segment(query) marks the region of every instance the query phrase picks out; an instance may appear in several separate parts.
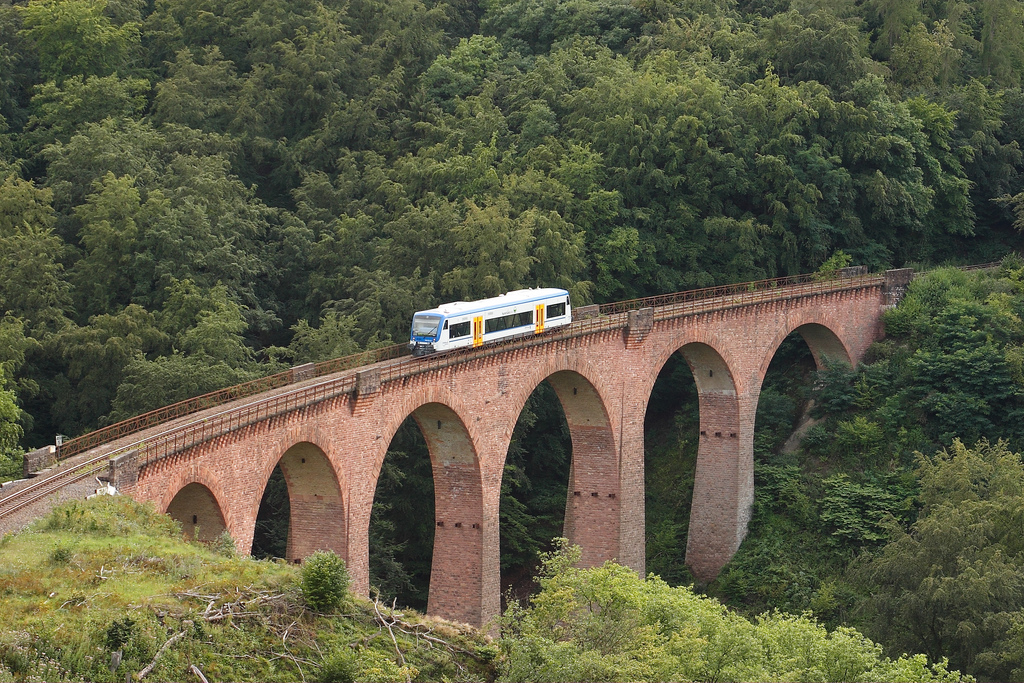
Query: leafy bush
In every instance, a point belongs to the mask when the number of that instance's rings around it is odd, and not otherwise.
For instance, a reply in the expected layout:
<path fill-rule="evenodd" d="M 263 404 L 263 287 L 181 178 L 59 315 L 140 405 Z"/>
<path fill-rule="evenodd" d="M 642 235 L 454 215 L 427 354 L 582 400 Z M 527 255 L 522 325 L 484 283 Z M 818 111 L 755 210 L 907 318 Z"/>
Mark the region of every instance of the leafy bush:
<path fill-rule="evenodd" d="M 130 615 L 126 615 L 123 619 L 115 620 L 106 631 L 106 645 L 111 650 L 119 650 L 132 640 L 137 634 L 139 630 L 137 623 Z"/>
<path fill-rule="evenodd" d="M 393 661 L 393 654 L 369 648 L 360 652 L 342 651 L 336 652 L 326 658 L 319 672 L 318 679 L 321 683 L 391 683 L 395 681 L 404 681 L 416 678 L 420 671 L 410 665 L 400 666 Z"/>
<path fill-rule="evenodd" d="M 333 653 L 325 659 L 320 669 L 317 680 L 321 683 L 355 683 L 358 672 L 358 662 L 354 652 L 341 650 Z"/>
<path fill-rule="evenodd" d="M 527 609 L 512 603 L 503 621 L 502 648 L 506 656 L 502 679 L 519 681 L 660 680 L 951 681 L 960 680 L 959 672 L 947 672 L 944 662 L 929 666 L 924 656 L 884 658 L 880 647 L 850 627 L 828 631 L 808 615 L 763 614 L 752 623 L 715 601 L 695 594 L 687 587 L 672 587 L 653 576 L 645 580 L 637 576 L 631 569 L 609 562 L 598 568 L 580 569 L 573 566 L 579 551 L 564 546 L 546 559 L 540 580 L 541 590 Z"/>
<path fill-rule="evenodd" d="M 302 565 L 301 588 L 302 596 L 308 606 L 315 611 L 322 612 L 332 611 L 340 607 L 345 601 L 350 583 L 350 579 L 344 561 L 333 552 L 320 550 L 306 558 Z"/>
<path fill-rule="evenodd" d="M 70 544 L 63 542 L 58 542 L 50 552 L 49 559 L 50 564 L 54 566 L 62 566 L 70 563 L 74 556 L 73 548 Z"/>

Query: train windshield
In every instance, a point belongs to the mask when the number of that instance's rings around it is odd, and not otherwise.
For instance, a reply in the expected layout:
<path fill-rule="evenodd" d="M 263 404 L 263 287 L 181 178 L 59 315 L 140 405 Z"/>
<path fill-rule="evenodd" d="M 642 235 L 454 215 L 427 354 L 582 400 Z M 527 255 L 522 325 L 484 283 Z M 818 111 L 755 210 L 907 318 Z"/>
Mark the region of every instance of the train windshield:
<path fill-rule="evenodd" d="M 440 316 L 416 315 L 413 320 L 412 327 L 412 335 L 415 337 L 435 337 L 437 333 L 439 324 L 442 319 Z"/>

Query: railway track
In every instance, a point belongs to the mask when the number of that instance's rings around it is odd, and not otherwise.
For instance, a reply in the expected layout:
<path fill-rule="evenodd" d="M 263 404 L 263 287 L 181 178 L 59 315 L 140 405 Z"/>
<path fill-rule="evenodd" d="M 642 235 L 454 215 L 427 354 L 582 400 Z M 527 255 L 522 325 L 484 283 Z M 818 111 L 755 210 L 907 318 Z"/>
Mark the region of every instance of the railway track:
<path fill-rule="evenodd" d="M 403 344 L 301 367 L 169 406 L 74 439 L 57 450 L 58 471 L 19 487 L 0 498 L 0 525 L 22 510 L 107 468 L 110 458 L 133 450 L 139 451 L 140 461 L 146 463 L 242 426 L 356 389 L 356 371 L 377 367 L 380 372 L 379 381 L 384 382 L 462 362 L 510 348 L 594 333 L 626 325 L 625 313 L 644 307 L 654 308 L 655 321 L 776 300 L 782 300 L 853 287 L 881 285 L 883 276 L 866 274 L 823 281 L 807 275 L 715 287 L 602 305 L 597 317 L 580 319 L 541 340 L 537 338 L 512 339 L 478 349 L 467 349 L 412 359 Z M 89 452 L 133 435 L 137 437 L 123 446 L 105 449 L 102 454 L 89 457 Z M 964 269 L 991 268 L 999 264 L 985 264 Z M 166 428 L 154 435 L 153 430 L 162 426 Z M 72 464 L 76 457 L 88 459 Z M 230 406 L 213 413 L 217 406 Z"/>
<path fill-rule="evenodd" d="M 71 485 L 82 481 L 107 468 L 108 462 L 108 456 L 104 454 L 41 477 L 16 489 L 6 496 L 0 499 L 0 520 L 7 518 L 39 501 L 48 497 Z"/>

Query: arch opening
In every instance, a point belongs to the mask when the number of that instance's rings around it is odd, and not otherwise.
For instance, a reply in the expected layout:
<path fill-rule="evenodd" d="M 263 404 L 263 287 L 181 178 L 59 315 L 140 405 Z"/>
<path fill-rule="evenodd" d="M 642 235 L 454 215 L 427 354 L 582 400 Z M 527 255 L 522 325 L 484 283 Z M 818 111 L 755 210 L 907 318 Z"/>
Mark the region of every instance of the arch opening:
<path fill-rule="evenodd" d="M 282 454 L 264 487 L 257 515 L 251 554 L 257 557 L 278 557 L 297 562 L 318 550 L 330 550 L 347 560 L 346 519 L 341 490 L 334 468 L 325 453 L 315 444 L 303 441 L 292 445 Z"/>
<path fill-rule="evenodd" d="M 412 424 L 407 417 L 402 428 L 411 436 L 418 431 L 430 458 L 423 458 L 422 447 L 413 459 L 414 466 L 421 469 L 428 462 L 429 471 L 418 476 L 422 483 L 418 496 L 389 496 L 379 501 L 396 509 L 417 510 L 404 526 L 395 525 L 399 544 L 414 540 L 410 529 L 417 530 L 419 550 L 416 560 L 426 568 L 420 574 L 430 576 L 426 597 L 426 612 L 481 626 L 485 611 L 483 603 L 485 582 L 483 548 L 483 490 L 478 458 L 466 426 L 454 409 L 439 403 L 425 403 L 411 413 Z M 428 480 L 433 484 L 433 515 L 428 513 L 426 489 Z M 407 601 L 412 606 L 422 608 L 422 592 L 414 596 L 410 590 Z M 378 477 L 378 492 L 386 494 L 387 477 Z M 401 472 L 400 478 L 409 479 L 410 467 Z M 390 452 L 395 453 L 395 438 L 390 443 Z"/>
<path fill-rule="evenodd" d="M 684 345 L 666 360 L 653 387 L 645 417 L 646 542 L 647 568 L 671 582 L 707 581 L 713 578 L 739 545 L 749 517 L 748 491 L 752 486 L 752 468 L 744 439 L 739 400 L 730 368 L 723 357 L 712 347 L 699 341 Z"/>
<path fill-rule="evenodd" d="M 692 576 L 685 564 L 685 551 L 688 533 L 699 442 L 700 419 L 698 390 L 692 370 L 681 352 L 675 352 L 664 365 L 654 385 L 647 407 L 644 426 L 645 538 L 646 569 L 674 585 L 692 582 Z"/>
<path fill-rule="evenodd" d="M 574 371 L 565 370 L 552 373 L 545 381 L 551 388 L 562 410 L 569 439 L 570 451 L 561 535 L 581 549 L 580 567 L 592 567 L 617 558 L 620 547 L 620 474 L 618 453 L 610 419 L 605 404 L 594 385 L 582 375 Z"/>
<path fill-rule="evenodd" d="M 826 362 L 830 360 L 844 363 L 848 365 L 853 365 L 852 359 L 846 346 L 832 330 L 822 324 L 810 323 L 799 327 L 794 331 L 802 337 L 815 361 L 818 370 L 825 369 Z"/>
<path fill-rule="evenodd" d="M 810 415 L 813 404 L 811 397 L 815 372 L 826 359 L 843 359 L 832 342 L 839 343 L 829 331 L 831 339 L 812 328 L 827 329 L 817 325 L 808 325 L 797 329 L 786 337 L 776 350 L 768 366 L 761 384 L 755 418 L 753 451 L 756 464 L 797 465 L 795 453 L 802 437 L 816 422 Z M 820 354 L 815 354 L 807 338 L 805 327 L 809 328 Z M 838 351 L 845 354 L 840 343 Z"/>
<path fill-rule="evenodd" d="M 203 542 L 214 542 L 227 530 L 224 516 L 212 491 L 201 483 L 193 482 L 183 487 L 172 500 L 167 509 L 166 513 L 181 524 L 183 533 L 186 537 Z"/>
<path fill-rule="evenodd" d="M 424 611 L 427 607 L 434 540 L 434 481 L 428 446 L 414 417 L 410 415 L 397 431 L 388 448 L 377 481 L 369 525 L 369 569 L 371 590 L 378 590 L 381 596 L 397 600 L 399 604 Z"/>
<path fill-rule="evenodd" d="M 499 511 L 501 594 L 503 602 L 510 595 L 521 600 L 526 599 L 537 587 L 533 579 L 540 561 L 540 553 L 551 550 L 553 538 L 564 535 L 568 485 L 572 450 L 570 431 L 561 401 L 549 382 L 543 381 L 533 391 L 519 415 L 506 456 L 501 488 Z"/>
<path fill-rule="evenodd" d="M 276 465 L 264 490 L 258 511 L 255 526 L 251 555 L 258 559 L 286 558 L 290 525 L 290 504 L 287 486 L 281 467 Z"/>

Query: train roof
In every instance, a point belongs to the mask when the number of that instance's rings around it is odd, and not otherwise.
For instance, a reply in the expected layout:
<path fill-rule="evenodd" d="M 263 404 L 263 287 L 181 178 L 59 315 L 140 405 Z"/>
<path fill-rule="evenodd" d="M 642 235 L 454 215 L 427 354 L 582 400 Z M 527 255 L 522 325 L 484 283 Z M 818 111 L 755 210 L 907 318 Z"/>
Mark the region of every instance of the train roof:
<path fill-rule="evenodd" d="M 569 295 L 566 290 L 557 288 L 518 289 L 495 297 L 468 302 L 461 301 L 446 303 L 430 310 L 418 311 L 415 315 L 428 314 L 450 316 L 514 305 L 533 303 L 559 296 L 564 297 Z"/>

